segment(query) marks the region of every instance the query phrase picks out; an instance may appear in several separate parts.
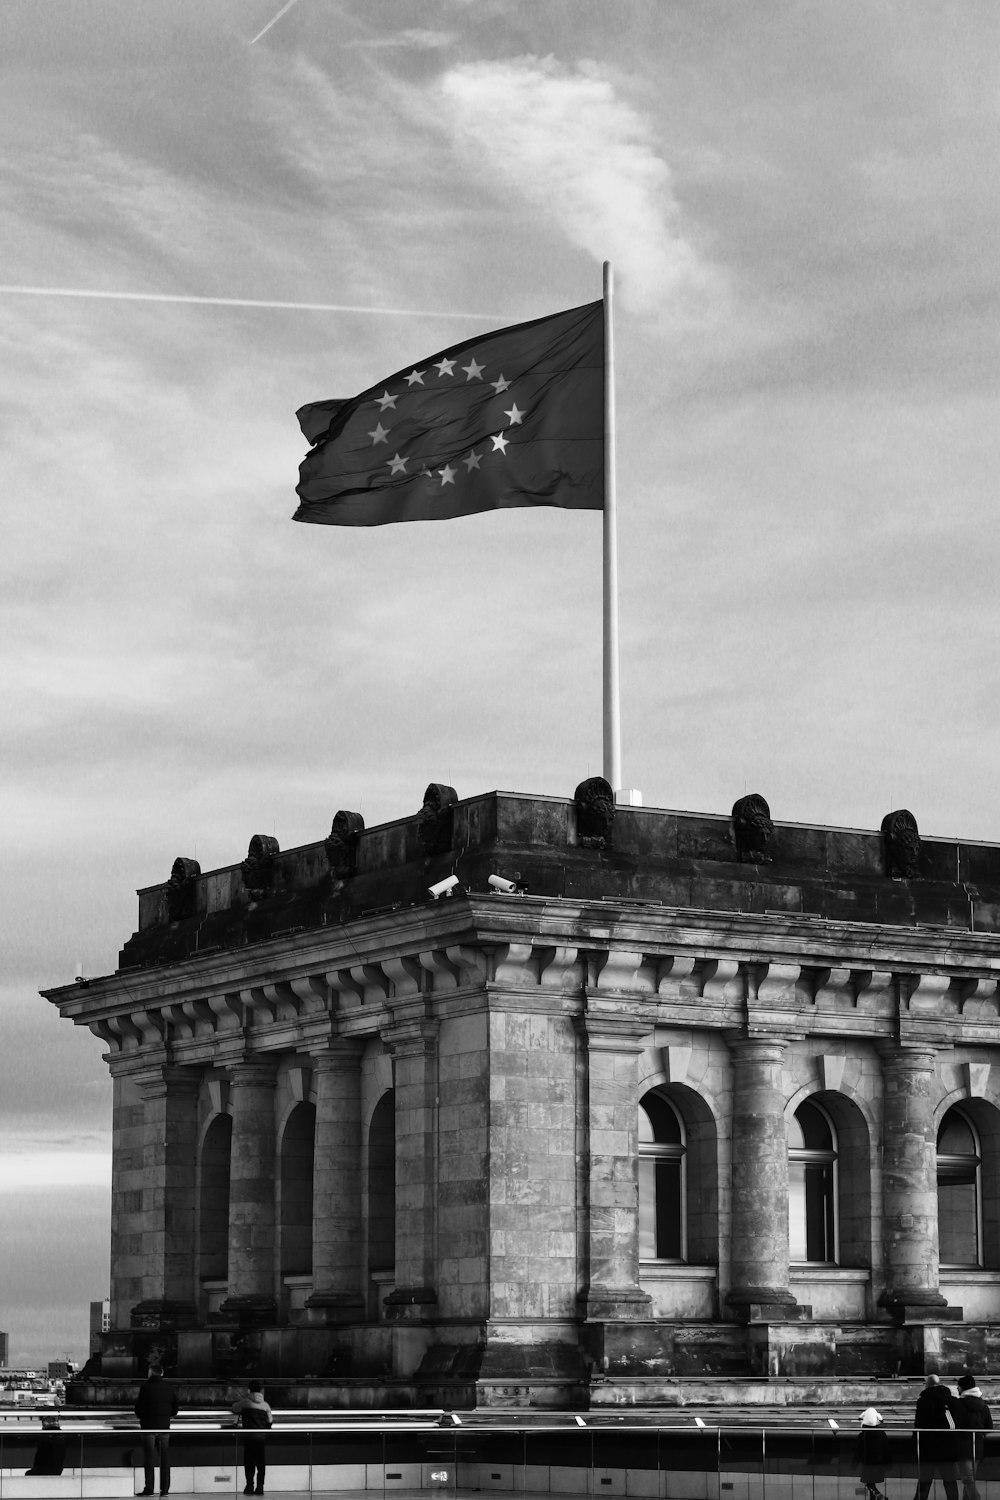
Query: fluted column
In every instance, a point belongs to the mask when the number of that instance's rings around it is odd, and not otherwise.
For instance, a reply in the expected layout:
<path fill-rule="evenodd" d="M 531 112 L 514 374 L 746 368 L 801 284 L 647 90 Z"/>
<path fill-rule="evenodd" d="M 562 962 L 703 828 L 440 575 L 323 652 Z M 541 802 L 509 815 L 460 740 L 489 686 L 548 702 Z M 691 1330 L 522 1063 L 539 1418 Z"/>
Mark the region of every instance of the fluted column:
<path fill-rule="evenodd" d="M 948 1305 L 938 1286 L 939 1269 L 935 1111 L 935 1049 L 925 1046 L 886 1047 L 882 1052 L 884 1083 L 883 1165 L 883 1213 L 886 1292 L 882 1300 L 899 1320 L 919 1320 Z"/>
<path fill-rule="evenodd" d="M 334 1039 L 313 1055 L 316 1112 L 313 1191 L 313 1291 L 305 1304 L 313 1320 L 329 1324 L 356 1321 L 363 1316 L 362 1274 L 361 1063 L 363 1043 L 348 1039 Z"/>
<path fill-rule="evenodd" d="M 641 1318 L 650 1316 L 651 1297 L 639 1287 L 638 1114 L 638 1060 L 650 1023 L 622 1015 L 590 1015 L 582 1023 L 586 1047 L 588 1179 L 587 1245 L 588 1283 L 581 1305 L 589 1319 Z"/>
<path fill-rule="evenodd" d="M 275 1290 L 275 1145 L 274 1094 L 276 1078 L 274 1065 L 266 1060 L 235 1064 L 229 1068 L 233 1121 L 231 1155 L 228 1296 L 221 1311 L 250 1319 L 275 1318 L 277 1309 Z"/>
<path fill-rule="evenodd" d="M 733 1062 L 732 1175 L 732 1287 L 725 1300 L 736 1316 L 750 1320 L 779 1321 L 792 1315 L 796 1302 L 789 1288 L 788 1194 L 789 1190 L 787 1137 L 784 1119 L 785 1097 L 780 1073 L 787 1040 L 779 1037 L 727 1038 Z"/>
<path fill-rule="evenodd" d="M 142 1301 L 131 1311 L 132 1326 L 161 1328 L 193 1323 L 196 1313 L 194 1278 L 194 1249 L 197 1101 L 200 1071 L 163 1065 L 135 1079 L 143 1107 L 142 1266 Z"/>
<path fill-rule="evenodd" d="M 395 1288 L 386 1300 L 387 1316 L 396 1319 L 420 1319 L 427 1310 L 436 1310 L 436 1203 L 437 1057 L 438 1021 L 425 1018 L 397 1022 L 384 1034 L 394 1054 L 396 1146 Z"/>

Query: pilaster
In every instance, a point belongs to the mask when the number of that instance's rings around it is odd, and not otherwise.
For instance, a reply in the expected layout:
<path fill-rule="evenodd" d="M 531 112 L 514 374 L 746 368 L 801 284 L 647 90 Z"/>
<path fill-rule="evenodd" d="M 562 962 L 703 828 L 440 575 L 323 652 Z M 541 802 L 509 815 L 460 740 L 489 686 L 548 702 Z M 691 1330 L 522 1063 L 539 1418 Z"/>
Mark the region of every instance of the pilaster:
<path fill-rule="evenodd" d="M 358 1321 L 365 1311 L 362 1284 L 361 1059 L 365 1044 L 359 1040 L 334 1038 L 312 1053 L 316 1108 L 313 1191 L 313 1291 L 305 1303 L 311 1321 L 328 1325 Z"/>
<path fill-rule="evenodd" d="M 579 1026 L 586 1052 L 587 1231 L 586 1262 L 588 1269 L 587 1285 L 580 1295 L 581 1310 L 588 1319 L 610 1320 L 649 1318 L 652 1299 L 639 1286 L 638 1117 L 638 1059 L 650 1031 L 649 1022 L 619 1011 L 611 1012 L 606 1001 L 600 1010 L 589 1006 Z"/>
<path fill-rule="evenodd" d="M 382 1034 L 394 1055 L 396 1146 L 395 1290 L 386 1298 L 386 1317 L 396 1321 L 422 1321 L 436 1311 L 436 1213 L 437 1049 L 439 1022 L 425 1015 L 399 1018 Z"/>
<path fill-rule="evenodd" d="M 223 1314 L 246 1322 L 274 1321 L 278 1312 L 275 1291 L 275 1120 L 274 1116 L 275 1066 L 269 1059 L 233 1063 L 228 1069 L 231 1086 L 233 1126 L 231 1153 L 228 1297 L 220 1309 Z"/>
<path fill-rule="evenodd" d="M 884 1080 L 883 1157 L 883 1211 L 886 1290 L 882 1301 L 897 1322 L 937 1321 L 948 1304 L 938 1287 L 939 1267 L 937 1217 L 936 1133 L 934 1120 L 936 1052 L 934 1046 L 888 1044 L 880 1048 Z M 960 1310 L 947 1309 L 949 1320 L 961 1315 Z"/>
<path fill-rule="evenodd" d="M 130 1310 L 132 1327 L 161 1328 L 192 1325 L 195 1321 L 194 1250 L 196 1149 L 196 1101 L 201 1079 L 200 1070 L 160 1065 L 135 1075 L 134 1084 L 142 1103 L 142 1300 Z"/>
<path fill-rule="evenodd" d="M 788 1200 L 788 1152 L 784 1113 L 785 1102 L 781 1073 L 788 1038 L 772 1035 L 751 1036 L 744 1033 L 727 1036 L 733 1066 L 732 1171 L 732 1287 L 725 1301 L 736 1317 L 745 1322 L 786 1322 L 797 1313 L 795 1299 L 789 1287 Z"/>

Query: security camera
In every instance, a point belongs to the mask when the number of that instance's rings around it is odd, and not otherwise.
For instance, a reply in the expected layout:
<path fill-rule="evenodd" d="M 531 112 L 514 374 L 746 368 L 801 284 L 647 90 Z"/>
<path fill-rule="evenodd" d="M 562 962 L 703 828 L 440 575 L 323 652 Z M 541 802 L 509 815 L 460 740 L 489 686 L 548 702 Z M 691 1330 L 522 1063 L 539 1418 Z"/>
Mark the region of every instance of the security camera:
<path fill-rule="evenodd" d="M 498 875 L 493 874 L 488 877 L 488 883 L 495 893 L 514 894 L 518 888 L 516 882 Z"/>
<path fill-rule="evenodd" d="M 443 896 L 450 896 L 455 888 L 459 883 L 457 875 L 453 874 L 428 887 L 428 893 L 432 899 L 436 900 Z"/>

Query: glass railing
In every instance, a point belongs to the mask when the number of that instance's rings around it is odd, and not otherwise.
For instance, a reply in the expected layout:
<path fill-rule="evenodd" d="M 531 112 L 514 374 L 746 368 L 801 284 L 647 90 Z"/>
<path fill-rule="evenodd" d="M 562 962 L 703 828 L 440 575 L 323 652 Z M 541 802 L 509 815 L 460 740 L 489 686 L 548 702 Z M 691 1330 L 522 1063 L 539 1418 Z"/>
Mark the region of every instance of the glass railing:
<path fill-rule="evenodd" d="M 619 1419 L 534 1416 L 528 1426 L 494 1415 L 478 1426 L 475 1413 L 464 1414 L 461 1427 L 438 1427 L 434 1416 L 342 1414 L 329 1426 L 285 1412 L 265 1434 L 244 1433 L 219 1425 L 218 1414 L 182 1414 L 168 1435 L 165 1453 L 123 1413 L 94 1419 L 66 1412 L 59 1431 L 42 1431 L 37 1420 L 7 1421 L 0 1430 L 0 1499 L 127 1496 L 144 1490 L 147 1462 L 153 1463 L 153 1492 L 161 1492 L 161 1460 L 167 1458 L 171 1496 L 240 1496 L 264 1465 L 264 1492 L 288 1497 L 408 1494 L 449 1496 L 484 1495 L 582 1497 L 619 1496 L 650 1500 L 912 1500 L 918 1480 L 929 1483 L 933 1500 L 1000 1500 L 1000 1433 L 988 1436 L 977 1468 L 975 1493 L 964 1487 L 953 1460 L 941 1460 L 938 1445 L 921 1453 L 908 1427 L 890 1428 L 887 1472 L 861 1475 L 856 1430 L 801 1426 L 801 1415 L 790 1415 L 787 1426 L 752 1427 L 704 1426 L 685 1416 L 683 1423 L 658 1426 L 650 1416 Z"/>

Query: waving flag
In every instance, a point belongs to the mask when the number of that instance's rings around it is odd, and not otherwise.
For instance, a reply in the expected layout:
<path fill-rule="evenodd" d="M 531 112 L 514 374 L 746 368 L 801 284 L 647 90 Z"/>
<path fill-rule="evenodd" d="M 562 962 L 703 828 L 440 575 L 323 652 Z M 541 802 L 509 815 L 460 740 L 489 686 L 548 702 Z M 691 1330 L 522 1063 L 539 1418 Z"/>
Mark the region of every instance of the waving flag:
<path fill-rule="evenodd" d="M 312 448 L 300 466 L 298 522 L 363 526 L 405 521 L 446 519 L 499 508 L 539 505 L 599 510 L 604 507 L 604 303 L 597 302 L 482 335 L 453 346 L 391 376 L 352 399 L 319 401 L 302 407 L 296 416 Z"/>

